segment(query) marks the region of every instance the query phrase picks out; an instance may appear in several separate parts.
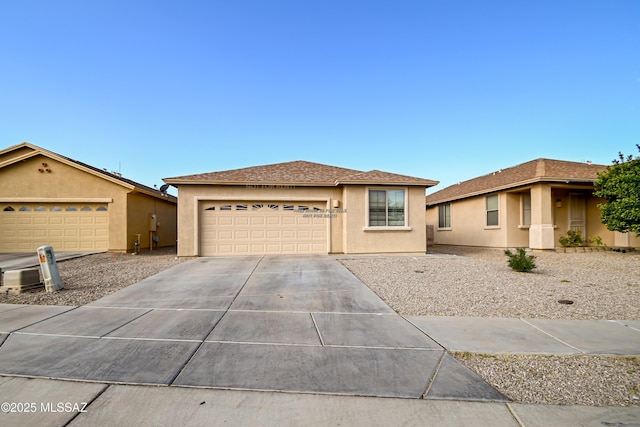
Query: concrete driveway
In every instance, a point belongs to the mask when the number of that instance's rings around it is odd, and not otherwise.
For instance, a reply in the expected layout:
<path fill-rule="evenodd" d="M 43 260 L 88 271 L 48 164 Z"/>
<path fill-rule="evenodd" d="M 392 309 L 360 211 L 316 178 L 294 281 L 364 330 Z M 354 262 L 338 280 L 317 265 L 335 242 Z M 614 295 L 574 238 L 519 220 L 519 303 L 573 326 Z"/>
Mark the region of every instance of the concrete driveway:
<path fill-rule="evenodd" d="M 438 344 L 413 325 L 398 315 L 336 260 L 326 256 L 254 256 L 226 258 L 199 258 L 179 265 L 85 306 L 79 307 L 49 307 L 0 305 L 0 330 L 5 340 L 0 349 L 0 374 L 116 383 L 338 394 L 390 397 L 506 401 L 504 397 L 452 357 Z"/>

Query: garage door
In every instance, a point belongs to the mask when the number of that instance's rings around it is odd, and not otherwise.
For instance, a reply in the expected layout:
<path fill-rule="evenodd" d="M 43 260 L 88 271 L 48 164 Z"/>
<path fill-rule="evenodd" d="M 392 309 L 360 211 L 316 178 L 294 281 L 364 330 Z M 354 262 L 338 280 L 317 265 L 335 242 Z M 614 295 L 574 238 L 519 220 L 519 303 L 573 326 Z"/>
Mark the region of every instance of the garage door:
<path fill-rule="evenodd" d="M 0 206 L 0 252 L 30 252 L 43 245 L 51 245 L 55 251 L 83 251 L 108 250 L 108 237 L 109 221 L 107 208 L 106 204 L 54 204 L 22 203 L 18 204 L 4 203 Z"/>
<path fill-rule="evenodd" d="M 214 202 L 200 202 L 200 256 L 259 254 L 327 254 L 327 226 L 325 216 L 326 202 L 262 202 L 230 201 Z"/>

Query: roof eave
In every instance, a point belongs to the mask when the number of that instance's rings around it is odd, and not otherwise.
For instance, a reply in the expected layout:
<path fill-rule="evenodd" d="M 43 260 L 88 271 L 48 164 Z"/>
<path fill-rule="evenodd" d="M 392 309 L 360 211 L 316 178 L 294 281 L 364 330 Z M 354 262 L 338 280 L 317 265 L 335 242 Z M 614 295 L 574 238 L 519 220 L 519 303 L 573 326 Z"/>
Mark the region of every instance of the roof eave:
<path fill-rule="evenodd" d="M 339 185 L 373 185 L 396 186 L 416 186 L 428 188 L 436 185 L 440 182 L 434 181 L 419 182 L 411 181 L 381 181 L 364 180 L 360 181 L 337 181 L 336 184 Z"/>
<path fill-rule="evenodd" d="M 48 157 L 67 165 L 99 177 L 117 184 L 129 189 L 134 189 L 138 187 L 106 174 L 101 173 L 86 167 L 63 156 L 61 156 L 55 153 L 28 143 L 23 143 L 11 148 L 16 149 L 25 146 L 31 147 L 34 151 L 12 159 L 0 165 L 0 168 L 40 155 Z M 5 150 L 5 152 L 12 151 L 10 150 Z"/>
<path fill-rule="evenodd" d="M 272 186 L 293 187 L 300 186 L 313 187 L 326 186 L 333 187 L 337 185 L 332 182 L 285 182 L 279 181 L 275 182 L 271 181 L 231 181 L 209 180 L 192 179 L 170 178 L 164 178 L 163 181 L 168 184 L 172 185 L 176 187 L 180 185 L 214 185 L 237 186 L 258 186 L 262 187 L 267 186 Z"/>
<path fill-rule="evenodd" d="M 574 178 L 541 177 L 536 177 L 528 180 L 525 180 L 498 187 L 494 187 L 487 189 L 442 199 L 432 202 L 427 202 L 427 206 L 434 206 L 440 204 L 464 199 L 497 192 L 503 191 L 537 183 L 544 182 L 564 184 L 589 184 L 593 185 L 597 180 L 596 179 Z"/>

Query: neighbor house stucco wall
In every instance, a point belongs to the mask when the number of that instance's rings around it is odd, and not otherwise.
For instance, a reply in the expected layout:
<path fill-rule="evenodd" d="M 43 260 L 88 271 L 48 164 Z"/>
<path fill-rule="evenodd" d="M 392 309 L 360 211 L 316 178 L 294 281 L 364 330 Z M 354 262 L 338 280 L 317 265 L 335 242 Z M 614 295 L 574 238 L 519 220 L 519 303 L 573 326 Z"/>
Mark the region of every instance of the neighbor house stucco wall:
<path fill-rule="evenodd" d="M 598 236 L 606 246 L 640 247 L 640 239 L 632 233 L 616 233 L 609 230 L 601 221 L 599 205 L 605 200 L 593 196 L 591 188 L 585 186 L 557 187 L 543 183 L 500 193 L 500 225 L 496 227 L 485 227 L 485 205 L 486 195 L 471 197 L 451 202 L 451 229 L 438 229 L 438 205 L 430 206 L 426 211 L 426 223 L 434 227 L 434 244 L 493 247 L 532 247 L 539 249 L 552 249 L 560 246 L 559 239 L 569 231 L 569 199 L 571 194 L 582 194 L 585 199 L 586 239 Z M 530 192 L 532 199 L 531 225 L 524 225 L 522 219 L 522 194 Z M 545 247 L 534 247 L 537 244 Z"/>
<path fill-rule="evenodd" d="M 153 234 L 158 237 L 158 247 L 173 246 L 176 244 L 177 234 L 177 209 L 175 204 L 170 202 L 155 198 L 139 193 L 130 193 L 127 198 L 127 221 L 128 227 L 126 235 L 126 246 L 129 251 L 134 250 L 134 243 L 136 239 L 136 234 L 141 234 L 140 248 L 150 248 L 150 214 L 156 214 L 156 230 Z"/>
<path fill-rule="evenodd" d="M 478 196 L 451 202 L 451 228 L 443 229 L 438 227 L 438 206 L 433 206 L 426 210 L 426 223 L 434 226 L 434 243 L 444 245 L 482 246 L 487 247 L 506 247 L 507 241 L 506 224 L 508 224 L 508 218 L 506 212 L 507 198 L 505 193 L 500 193 L 499 198 L 499 226 L 486 227 L 486 195 Z"/>
<path fill-rule="evenodd" d="M 505 194 L 506 206 L 506 221 L 505 225 L 506 239 L 506 247 L 527 247 L 529 239 L 529 226 L 523 223 L 523 219 L 522 198 L 524 194 L 530 194 L 528 188 L 526 191 L 522 192 L 511 193 L 509 192 Z"/>
<path fill-rule="evenodd" d="M 0 180 L 3 184 L 0 188 L 0 197 L 8 199 L 14 198 L 19 200 L 30 199 L 34 202 L 53 202 L 67 200 L 94 202 L 100 201 L 106 203 L 109 215 L 109 250 L 121 250 L 126 247 L 122 237 L 126 229 L 126 199 L 127 189 L 119 185 L 50 158 L 38 155 L 0 169 Z M 39 169 L 45 170 L 41 173 Z"/>
<path fill-rule="evenodd" d="M 162 212 L 162 216 L 165 220 L 165 228 L 162 233 L 165 237 L 167 245 L 174 245 L 176 237 L 176 208 L 175 198 L 166 201 L 143 193 L 137 193 L 132 184 L 123 184 L 114 177 L 105 176 L 88 168 L 74 166 L 44 155 L 39 154 L 14 163 L 8 163 L 0 169 L 0 199 L 12 203 L 20 200 L 35 203 L 56 203 L 93 204 L 97 203 L 106 206 L 108 215 L 108 251 L 133 251 L 133 237 L 128 229 L 132 225 L 127 223 L 141 211 L 147 212 L 156 209 Z M 4 154 L 0 159 L 0 163 L 33 153 L 34 148 L 21 147 Z M 131 206 L 132 212 L 127 211 Z"/>

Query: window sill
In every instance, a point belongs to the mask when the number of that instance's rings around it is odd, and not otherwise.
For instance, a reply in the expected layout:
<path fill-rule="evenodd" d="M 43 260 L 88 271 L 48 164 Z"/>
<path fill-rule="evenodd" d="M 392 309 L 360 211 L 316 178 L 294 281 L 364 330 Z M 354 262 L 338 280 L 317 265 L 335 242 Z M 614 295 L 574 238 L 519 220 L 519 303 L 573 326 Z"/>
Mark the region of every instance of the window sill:
<path fill-rule="evenodd" d="M 499 226 L 485 226 L 484 229 L 487 230 L 496 230 L 501 228 L 501 226 L 497 225 Z"/>
<path fill-rule="evenodd" d="M 453 229 L 450 227 L 441 227 L 443 228 L 438 228 L 435 230 L 440 231 L 450 231 Z"/>
<path fill-rule="evenodd" d="M 519 225 L 518 228 L 521 229 L 529 229 L 530 227 L 530 225 Z"/>
<path fill-rule="evenodd" d="M 363 231 L 411 231 L 413 227 L 405 226 L 365 226 L 364 228 L 363 226 Z"/>

